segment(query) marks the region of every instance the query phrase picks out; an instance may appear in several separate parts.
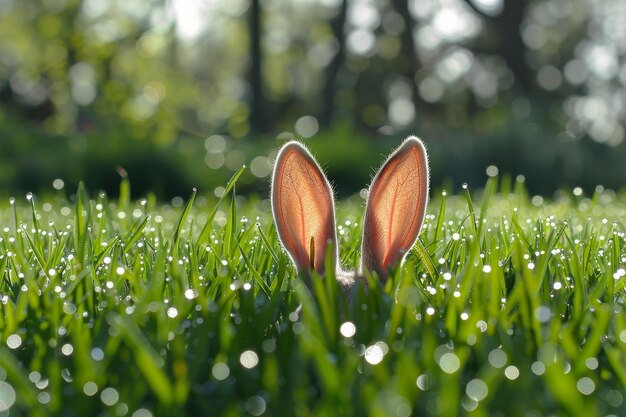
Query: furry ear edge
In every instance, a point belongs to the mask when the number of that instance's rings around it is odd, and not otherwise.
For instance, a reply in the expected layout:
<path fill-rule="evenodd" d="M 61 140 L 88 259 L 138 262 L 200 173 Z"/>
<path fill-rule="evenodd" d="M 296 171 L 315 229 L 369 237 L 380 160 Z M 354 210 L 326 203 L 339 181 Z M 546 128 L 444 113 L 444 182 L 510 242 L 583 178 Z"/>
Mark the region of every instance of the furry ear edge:
<path fill-rule="evenodd" d="M 320 275 L 324 275 L 325 265 L 325 256 L 328 244 L 333 244 L 332 253 L 334 264 L 337 265 L 337 247 L 335 225 L 334 200 L 331 186 L 316 160 L 304 145 L 297 141 L 290 141 L 281 148 L 275 161 L 272 176 L 271 197 L 272 213 L 281 244 L 289 254 L 292 261 L 300 273 L 308 274 L 312 268 Z"/>
<path fill-rule="evenodd" d="M 429 183 L 429 169 L 426 149 L 422 141 L 415 136 L 409 136 L 386 160 L 374 178 L 369 190 L 363 224 L 363 236 L 361 256 L 361 270 L 375 271 L 383 283 L 387 280 L 389 268 L 400 263 L 416 241 L 424 221 L 428 199 Z"/>

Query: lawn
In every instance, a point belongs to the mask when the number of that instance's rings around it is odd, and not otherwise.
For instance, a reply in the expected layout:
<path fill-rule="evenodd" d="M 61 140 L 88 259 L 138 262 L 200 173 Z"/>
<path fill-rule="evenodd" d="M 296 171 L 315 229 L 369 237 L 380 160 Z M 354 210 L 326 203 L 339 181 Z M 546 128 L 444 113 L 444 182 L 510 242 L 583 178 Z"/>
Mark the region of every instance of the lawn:
<path fill-rule="evenodd" d="M 119 199 L 90 194 L 81 186 L 69 200 L 62 193 L 45 197 L 20 196 L 0 204 L 0 416 L 353 416 L 626 416 L 625 242 L 626 195 L 599 187 L 588 197 L 579 189 L 559 191 L 552 200 L 526 194 L 523 179 L 490 178 L 482 191 L 451 194 L 435 188 L 419 241 L 382 289 L 371 276 L 369 291 L 361 289 L 352 304 L 347 303 L 334 279 L 315 279 L 311 291 L 301 282 L 277 240 L 267 198 L 234 195 L 237 174 L 219 193 L 219 201 L 207 191 L 161 205 L 152 196 L 132 201 L 127 180 L 122 181 Z M 359 196 L 338 202 L 338 233 L 342 263 L 350 268 L 358 265 L 363 201 Z"/>

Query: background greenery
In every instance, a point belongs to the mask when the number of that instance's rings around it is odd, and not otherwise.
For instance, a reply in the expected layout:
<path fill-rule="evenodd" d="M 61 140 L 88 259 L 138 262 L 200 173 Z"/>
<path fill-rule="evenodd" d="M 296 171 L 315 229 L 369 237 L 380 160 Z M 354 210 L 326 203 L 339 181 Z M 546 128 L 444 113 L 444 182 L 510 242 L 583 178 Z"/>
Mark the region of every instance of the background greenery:
<path fill-rule="evenodd" d="M 242 176 L 241 187 L 266 192 L 268 165 L 282 140 L 293 137 L 305 139 L 327 164 L 341 194 L 358 191 L 367 181 L 380 154 L 385 154 L 409 132 L 424 137 L 432 154 L 433 182 L 483 184 L 487 166 L 495 165 L 504 173 L 525 175 L 530 192 L 550 194 L 560 185 L 581 185 L 590 193 L 597 184 L 621 188 L 624 176 L 626 101 L 626 38 L 622 0 L 530 0 L 505 2 L 501 0 L 383 0 L 310 0 L 294 2 L 281 0 L 120 0 L 101 2 L 94 0 L 4 0 L 0 8 L 0 194 L 12 194 L 51 189 L 52 180 L 62 179 L 72 191 L 83 178 L 91 189 L 117 190 L 117 165 L 128 171 L 139 197 L 152 190 L 161 198 L 187 194 L 194 185 L 207 194 L 222 184 L 242 164 L 260 156 L 248 178 Z"/>

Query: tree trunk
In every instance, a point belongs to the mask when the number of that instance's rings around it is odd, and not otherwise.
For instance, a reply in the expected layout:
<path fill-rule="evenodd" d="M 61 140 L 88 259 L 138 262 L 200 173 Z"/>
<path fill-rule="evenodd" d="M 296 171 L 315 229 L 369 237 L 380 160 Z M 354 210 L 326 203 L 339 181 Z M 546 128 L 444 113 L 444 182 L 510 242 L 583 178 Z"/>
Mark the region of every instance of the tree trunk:
<path fill-rule="evenodd" d="M 523 94 L 528 94 L 533 88 L 532 77 L 525 60 L 527 49 L 524 43 L 521 35 L 520 28 L 524 18 L 527 5 L 527 0 L 522 0 L 504 1 L 502 10 L 500 14 L 496 16 L 487 15 L 473 5 L 470 0 L 465 0 L 466 4 L 478 14 L 493 24 L 492 29 L 496 31 L 495 37 L 498 41 L 492 53 L 499 55 L 506 61 L 507 65 L 514 75 L 516 84 Z"/>
<path fill-rule="evenodd" d="M 532 89 L 531 76 L 524 58 L 527 50 L 521 36 L 520 28 L 524 18 L 526 6 L 526 2 L 522 0 L 516 1 L 505 1 L 503 10 L 496 23 L 500 30 L 502 38 L 500 53 L 506 61 L 509 68 L 513 71 L 515 78 L 523 92 L 527 93 Z"/>
<path fill-rule="evenodd" d="M 396 10 L 402 17 L 404 21 L 405 27 L 401 34 L 402 56 L 406 61 L 404 72 L 404 76 L 408 79 L 411 84 L 412 90 L 412 98 L 416 111 L 420 108 L 422 103 L 420 99 L 415 75 L 420 70 L 420 64 L 418 60 L 416 47 L 413 35 L 413 19 L 410 13 L 407 0 L 393 0 L 393 5 Z"/>
<path fill-rule="evenodd" d="M 260 0 L 252 0 L 248 21 L 250 50 L 249 51 L 249 59 L 248 80 L 251 94 L 250 101 L 250 115 L 249 120 L 252 133 L 259 133 L 264 131 L 266 126 L 263 108 L 262 73 L 261 29 L 261 11 Z"/>
<path fill-rule="evenodd" d="M 336 53 L 327 67 L 320 120 L 321 126 L 328 128 L 331 126 L 334 113 L 335 113 L 335 94 L 337 86 L 337 78 L 345 59 L 345 26 L 347 11 L 347 0 L 342 0 L 338 14 L 331 22 L 331 28 L 334 36 L 338 43 L 338 48 Z"/>

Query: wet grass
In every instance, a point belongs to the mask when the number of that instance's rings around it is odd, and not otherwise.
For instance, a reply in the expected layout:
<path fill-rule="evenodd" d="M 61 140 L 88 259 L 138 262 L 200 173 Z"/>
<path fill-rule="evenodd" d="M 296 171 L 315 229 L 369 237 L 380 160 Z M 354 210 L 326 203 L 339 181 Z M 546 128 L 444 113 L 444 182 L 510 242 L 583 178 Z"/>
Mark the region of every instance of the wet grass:
<path fill-rule="evenodd" d="M 483 192 L 433 196 L 420 240 L 383 288 L 372 278 L 369 291 L 359 291 L 353 304 L 347 305 L 333 279 L 315 280 L 311 292 L 301 283 L 277 241 L 267 200 L 234 198 L 230 183 L 220 203 L 199 197 L 162 206 L 150 198 L 131 202 L 127 181 L 122 183 L 120 198 L 90 197 L 82 187 L 73 198 L 18 199 L 0 209 L 0 416 L 351 416 L 591 416 L 626 415 L 625 229 L 626 197 L 600 188 L 590 197 L 563 191 L 552 202 L 527 195 L 522 183 L 490 179 Z M 358 263 L 362 201 L 357 197 L 338 204 L 339 235 L 343 265 L 354 267 Z M 302 304 L 300 319 L 293 312 Z"/>

